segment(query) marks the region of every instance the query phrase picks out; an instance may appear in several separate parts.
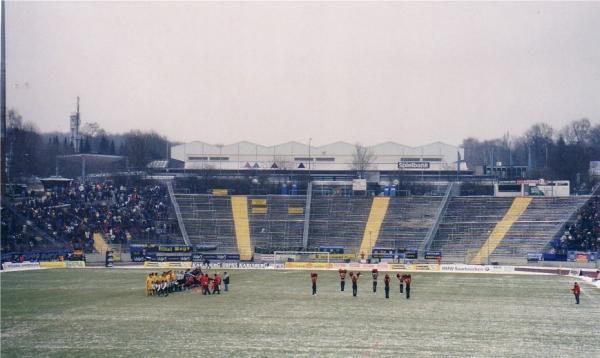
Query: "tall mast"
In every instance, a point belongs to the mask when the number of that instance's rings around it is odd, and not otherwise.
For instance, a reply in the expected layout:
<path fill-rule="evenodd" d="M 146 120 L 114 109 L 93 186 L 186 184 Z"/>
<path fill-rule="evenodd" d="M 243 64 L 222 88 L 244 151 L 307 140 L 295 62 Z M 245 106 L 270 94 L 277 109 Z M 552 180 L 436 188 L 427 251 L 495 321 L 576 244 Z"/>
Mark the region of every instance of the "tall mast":
<path fill-rule="evenodd" d="M 1 36 L 0 40 L 1 46 L 0 50 L 1 54 L 0 63 L 1 61 L 1 70 L 0 88 L 1 96 L 0 121 L 1 125 L 0 132 L 0 146 L 1 144 L 0 152 L 1 161 L 0 168 L 1 172 L 0 185 L 0 197 L 4 199 L 6 184 L 7 173 L 6 160 L 6 70 L 5 55 L 6 51 L 5 44 L 5 1 L 1 0 Z"/>
<path fill-rule="evenodd" d="M 80 98 L 81 97 L 77 96 L 76 109 L 75 113 L 71 114 L 70 119 L 71 144 L 75 153 L 79 153 L 81 149 L 81 140 L 79 132 L 80 126 Z"/>

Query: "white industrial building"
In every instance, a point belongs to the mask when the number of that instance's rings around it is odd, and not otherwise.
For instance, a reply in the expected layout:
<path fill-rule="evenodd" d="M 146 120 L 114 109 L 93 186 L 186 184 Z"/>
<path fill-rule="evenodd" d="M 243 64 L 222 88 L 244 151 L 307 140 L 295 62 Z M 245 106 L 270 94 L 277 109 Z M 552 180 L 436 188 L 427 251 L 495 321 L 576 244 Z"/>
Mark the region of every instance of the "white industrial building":
<path fill-rule="evenodd" d="M 184 162 L 185 170 L 201 170 L 205 169 L 226 170 L 245 170 L 348 171 L 354 169 L 353 161 L 356 156 L 356 145 L 344 142 L 338 142 L 321 146 L 310 146 L 297 142 L 290 142 L 272 146 L 265 146 L 245 141 L 227 145 L 213 144 L 197 141 L 182 144 L 171 147 L 171 158 Z M 459 160 L 464 158 L 464 149 L 456 146 L 438 142 L 416 147 L 412 147 L 393 142 L 388 142 L 366 147 L 374 157 L 368 171 L 456 171 L 458 162 L 461 170 L 467 170 L 466 163 Z"/>

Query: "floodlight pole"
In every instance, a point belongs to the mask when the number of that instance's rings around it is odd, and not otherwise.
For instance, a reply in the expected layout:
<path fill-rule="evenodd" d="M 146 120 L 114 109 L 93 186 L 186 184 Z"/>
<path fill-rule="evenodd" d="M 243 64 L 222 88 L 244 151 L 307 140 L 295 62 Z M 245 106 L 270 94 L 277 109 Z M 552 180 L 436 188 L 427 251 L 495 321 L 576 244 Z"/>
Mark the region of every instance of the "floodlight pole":
<path fill-rule="evenodd" d="M 0 115 L 0 146 L 1 144 L 0 153 L 1 158 L 0 169 L 1 173 L 0 180 L 0 198 L 4 198 L 5 194 L 7 175 L 6 150 L 6 84 L 5 37 L 5 1 L 1 0 L 1 30 L 0 40 L 1 46 L 0 50 L 1 54 L 0 63 L 1 61 L 0 70 L 1 74 L 0 85 L 1 98 L 0 100 L 1 104 Z"/>
<path fill-rule="evenodd" d="M 312 138 L 309 138 L 308 151 L 309 160 L 308 167 L 309 180 L 310 182 L 311 170 L 312 159 L 311 154 L 311 148 Z"/>

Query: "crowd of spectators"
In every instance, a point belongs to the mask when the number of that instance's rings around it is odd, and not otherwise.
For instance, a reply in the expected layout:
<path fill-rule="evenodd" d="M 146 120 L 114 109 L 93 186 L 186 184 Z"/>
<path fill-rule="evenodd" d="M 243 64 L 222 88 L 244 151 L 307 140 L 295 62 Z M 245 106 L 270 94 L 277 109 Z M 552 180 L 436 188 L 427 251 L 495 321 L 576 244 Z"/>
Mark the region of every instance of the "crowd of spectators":
<path fill-rule="evenodd" d="M 3 233 L 7 233 L 7 240 L 3 240 L 3 249 L 10 251 L 35 250 L 46 244 L 48 240 L 39 240 L 40 233 L 48 235 L 57 242 L 70 249 L 82 248 L 87 252 L 93 251 L 93 233 L 102 233 L 108 243 L 119 244 L 129 244 L 134 238 L 140 241 L 157 241 L 161 235 L 165 235 L 176 227 L 168 222 L 169 199 L 166 187 L 158 185 L 129 187 L 114 185 L 110 183 L 81 183 L 73 182 L 69 185 L 42 191 L 29 191 L 23 196 L 14 200 L 12 204 L 13 213 L 6 210 L 2 218 Z"/>
<path fill-rule="evenodd" d="M 594 196 L 582 207 L 579 209 L 575 222 L 567 226 L 565 233 L 560 240 L 557 249 L 563 251 L 569 250 L 582 251 L 600 251 L 600 196 Z"/>
<path fill-rule="evenodd" d="M 44 249 L 44 242 L 36 240 L 35 233 L 7 208 L 3 207 L 0 214 L 1 224 L 1 229 L 2 247 L 3 251 L 24 252 L 39 248 L 40 249 Z"/>

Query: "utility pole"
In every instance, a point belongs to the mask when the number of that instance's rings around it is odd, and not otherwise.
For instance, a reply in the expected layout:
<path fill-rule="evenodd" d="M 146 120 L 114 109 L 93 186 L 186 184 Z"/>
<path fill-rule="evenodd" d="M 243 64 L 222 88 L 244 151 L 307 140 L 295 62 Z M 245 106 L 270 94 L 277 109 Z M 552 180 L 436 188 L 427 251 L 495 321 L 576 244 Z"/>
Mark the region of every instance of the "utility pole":
<path fill-rule="evenodd" d="M 0 185 L 0 198 L 4 199 L 6 191 L 7 168 L 6 157 L 6 81 L 6 66 L 5 55 L 6 51 L 5 42 L 5 1 L 1 0 L 1 33 L 0 37 L 1 49 L 0 48 L 1 56 L 0 61 L 1 63 L 0 68 L 1 73 L 0 86 L 1 97 L 0 120 L 1 124 L 0 133 L 0 146 L 1 144 L 0 152 L 1 161 L 0 168 L 1 172 Z"/>
<path fill-rule="evenodd" d="M 311 146 L 312 138 L 309 138 L 308 151 L 308 155 L 309 159 L 308 164 L 309 177 L 310 179 L 311 167 L 312 162 L 311 151 Z"/>
<path fill-rule="evenodd" d="M 457 151 L 456 174 L 456 180 L 458 183 L 459 179 L 460 173 L 460 168 L 462 160 L 460 153 L 460 151 Z"/>
<path fill-rule="evenodd" d="M 527 177 L 529 177 L 532 167 L 532 162 L 531 147 L 529 143 L 528 146 L 528 158 L 527 173 Z"/>

